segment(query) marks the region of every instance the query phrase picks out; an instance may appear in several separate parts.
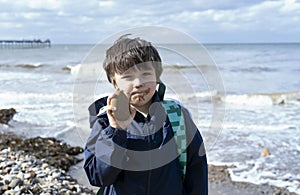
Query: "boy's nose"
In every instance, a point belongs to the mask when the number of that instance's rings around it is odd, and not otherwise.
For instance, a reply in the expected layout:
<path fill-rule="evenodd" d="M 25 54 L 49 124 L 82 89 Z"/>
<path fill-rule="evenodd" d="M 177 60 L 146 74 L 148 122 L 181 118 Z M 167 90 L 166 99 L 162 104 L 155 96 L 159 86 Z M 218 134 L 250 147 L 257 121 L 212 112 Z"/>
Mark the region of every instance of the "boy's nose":
<path fill-rule="evenodd" d="M 142 87 L 144 83 L 143 84 L 143 80 L 139 78 L 135 78 L 134 81 L 133 85 L 134 83 L 134 87 L 139 88 L 137 87 Z"/>

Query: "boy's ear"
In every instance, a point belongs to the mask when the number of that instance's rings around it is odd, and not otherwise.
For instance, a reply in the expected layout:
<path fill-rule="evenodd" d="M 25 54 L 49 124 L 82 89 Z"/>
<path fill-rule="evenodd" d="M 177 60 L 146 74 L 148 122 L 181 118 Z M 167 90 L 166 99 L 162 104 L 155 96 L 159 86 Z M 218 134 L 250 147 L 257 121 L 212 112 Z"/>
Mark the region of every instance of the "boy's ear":
<path fill-rule="evenodd" d="M 115 78 L 111 79 L 111 84 L 115 87 L 113 88 L 117 88 L 117 85 L 115 79 L 113 79 Z"/>
<path fill-rule="evenodd" d="M 158 90 L 158 94 L 160 101 L 163 101 L 166 88 L 166 87 L 163 82 L 160 81 L 159 84 Z"/>

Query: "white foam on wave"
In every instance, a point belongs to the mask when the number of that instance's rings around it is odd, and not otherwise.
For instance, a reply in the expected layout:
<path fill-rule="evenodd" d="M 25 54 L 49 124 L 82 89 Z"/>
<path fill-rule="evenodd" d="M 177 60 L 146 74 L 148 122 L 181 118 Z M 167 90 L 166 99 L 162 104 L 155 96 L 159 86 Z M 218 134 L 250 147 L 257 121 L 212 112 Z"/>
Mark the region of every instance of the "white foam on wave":
<path fill-rule="evenodd" d="M 12 107 L 16 109 L 17 113 L 13 119 L 17 121 L 23 123 L 40 126 L 51 126 L 64 125 L 65 121 L 71 121 L 73 116 L 72 103 L 72 93 L 41 94 L 43 93 L 24 93 L 8 92 L 6 93 L 0 93 L 0 108 L 8 108 Z"/>
<path fill-rule="evenodd" d="M 81 64 L 76 64 L 78 65 L 68 65 L 62 68 L 62 70 L 68 71 L 73 75 L 77 75 L 81 67 Z"/>
<path fill-rule="evenodd" d="M 0 107 L 14 106 L 15 105 L 22 106 L 26 105 L 27 102 L 31 107 L 35 105 L 35 104 L 44 103 L 48 101 L 53 103 L 54 104 L 58 101 L 66 100 L 70 100 L 72 101 L 73 94 L 71 93 L 53 93 L 55 94 L 47 93 L 27 93 L 9 92 L 0 93 Z M 34 104 L 32 103 L 34 100 Z"/>
<path fill-rule="evenodd" d="M 193 93 L 188 94 L 184 93 L 178 93 L 174 94 L 171 93 L 165 94 L 165 97 L 173 99 L 182 100 L 187 100 L 194 99 L 195 102 L 200 101 L 212 101 L 213 97 L 216 97 L 218 93 L 216 90 L 212 90 L 214 91 L 205 91 Z"/>
<path fill-rule="evenodd" d="M 272 106 L 273 104 L 273 103 L 272 99 L 266 96 L 258 96 L 240 95 L 229 95 L 224 98 L 222 98 L 222 102 L 223 101 L 230 104 L 238 105 L 243 106 L 241 105 L 258 106 Z"/>
<path fill-rule="evenodd" d="M 280 123 L 272 124 L 248 124 L 241 122 L 234 122 L 226 121 L 227 120 L 223 121 L 222 126 L 223 131 L 232 130 L 234 130 L 246 132 L 260 131 L 265 132 L 278 131 L 290 129 L 297 129 L 297 125 L 295 124 L 278 124 Z M 203 120 L 197 122 L 196 124 L 198 128 L 203 129 L 207 129 L 212 125 L 213 125 L 210 120 Z"/>
<path fill-rule="evenodd" d="M 296 128 L 297 127 L 292 124 L 276 124 L 272 125 L 266 124 L 250 124 L 235 123 L 230 123 L 224 122 L 223 126 L 225 130 L 226 129 L 234 129 L 246 131 L 260 130 L 263 131 L 277 131 L 284 130 L 292 128 Z"/>
<path fill-rule="evenodd" d="M 21 64 L 15 65 L 16 67 L 27 68 L 39 68 L 45 66 L 44 64 L 40 63 L 29 63 L 27 64 Z"/>
<path fill-rule="evenodd" d="M 60 130 L 55 132 L 53 135 L 54 137 L 58 138 L 63 134 L 67 133 L 71 131 L 75 128 L 76 128 L 76 125 L 74 121 L 66 121 L 66 127 Z"/>
<path fill-rule="evenodd" d="M 287 188 L 289 191 L 294 192 L 298 194 L 300 193 L 300 174 L 295 174 L 287 173 L 281 174 L 274 168 L 268 166 L 268 158 L 272 158 L 272 155 L 266 157 L 261 157 L 258 159 L 253 160 L 249 160 L 244 163 L 233 163 L 236 167 L 228 169 L 232 181 L 241 182 L 247 182 L 259 185 L 264 184 L 274 185 L 274 186 Z"/>
<path fill-rule="evenodd" d="M 217 90 L 214 90 L 210 91 L 205 91 L 187 94 L 179 94 L 181 93 L 173 94 L 166 94 L 166 96 L 174 99 L 178 99 L 185 100 L 194 99 L 198 101 L 209 101 L 220 100 L 225 103 L 230 105 L 241 106 L 267 107 L 284 104 L 286 103 L 299 105 L 300 103 L 300 92 L 294 92 L 263 94 L 240 94 L 242 95 L 229 94 L 225 96 L 220 96 Z"/>
<path fill-rule="evenodd" d="M 0 68 L 7 69 L 16 70 L 20 71 L 21 69 L 23 73 L 24 71 L 28 72 L 31 72 L 37 70 L 47 71 L 47 73 L 52 72 L 56 73 L 63 72 L 67 72 L 73 75 L 77 75 L 80 69 L 82 64 L 76 64 L 60 65 L 47 64 L 39 63 L 28 63 L 26 64 L 17 64 L 13 65 L 5 64 L 0 64 Z"/>
<path fill-rule="evenodd" d="M 226 103 L 234 105 L 245 106 L 243 105 L 252 106 L 268 106 L 279 105 L 287 103 L 295 103 L 299 102 L 300 98 L 300 92 L 286 92 L 288 93 L 283 93 L 263 94 L 252 94 L 232 95 L 228 95 L 225 97 L 221 97 L 221 100 Z"/>
<path fill-rule="evenodd" d="M 223 127 L 223 131 L 220 139 L 214 147 L 214 151 L 208 151 L 208 155 L 209 159 L 212 159 L 212 164 L 223 165 L 233 165 L 236 167 L 229 169 L 230 174 L 233 181 L 244 182 L 248 182 L 256 184 L 268 184 L 286 188 L 290 191 L 300 193 L 300 177 L 297 156 L 299 156 L 299 138 L 295 135 L 299 127 L 297 123 L 293 123 L 287 120 L 279 121 L 273 124 L 273 120 L 264 122 L 257 124 L 261 120 L 257 120 L 248 115 L 249 123 L 244 123 L 238 119 L 232 122 L 224 122 Z M 270 155 L 266 157 L 259 156 L 263 148 L 268 148 L 270 151 Z M 277 110 L 274 106 L 271 110 Z M 255 117 L 256 113 L 252 115 Z"/>
<path fill-rule="evenodd" d="M 20 68 L 29 69 L 40 68 L 47 65 L 44 65 L 46 64 L 35 62 L 31 63 L 21 64 L 11 64 L 7 63 L 9 64 L 3 63 L 5 64 L 1 63 L 0 65 L 0 68 Z"/>

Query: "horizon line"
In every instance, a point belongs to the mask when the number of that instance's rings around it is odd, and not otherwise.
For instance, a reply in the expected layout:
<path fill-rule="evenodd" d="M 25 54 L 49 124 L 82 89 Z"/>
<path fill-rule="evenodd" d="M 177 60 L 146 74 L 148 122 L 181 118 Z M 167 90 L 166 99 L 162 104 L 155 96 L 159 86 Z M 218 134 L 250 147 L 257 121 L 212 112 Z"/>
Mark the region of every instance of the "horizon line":
<path fill-rule="evenodd" d="M 202 42 L 204 43 L 198 42 L 201 44 L 300 44 L 300 41 L 297 41 L 293 42 L 289 41 L 283 42 L 283 41 L 281 42 Z M 52 45 L 96 45 L 101 43 L 93 43 L 89 42 L 83 43 L 85 42 L 71 43 L 73 42 L 65 43 L 59 43 L 52 42 Z M 189 43 L 161 43 L 164 44 L 191 44 Z"/>

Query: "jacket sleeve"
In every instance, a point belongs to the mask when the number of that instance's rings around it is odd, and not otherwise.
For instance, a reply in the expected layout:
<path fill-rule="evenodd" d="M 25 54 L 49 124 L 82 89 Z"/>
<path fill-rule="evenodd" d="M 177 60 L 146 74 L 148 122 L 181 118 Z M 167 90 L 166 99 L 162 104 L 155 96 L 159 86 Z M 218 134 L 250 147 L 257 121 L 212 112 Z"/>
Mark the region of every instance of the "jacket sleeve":
<path fill-rule="evenodd" d="M 208 195 L 208 169 L 206 155 L 203 140 L 200 133 L 191 118 L 190 115 L 186 109 L 182 109 L 185 117 L 185 121 L 187 138 L 187 143 L 191 142 L 187 148 L 187 158 L 186 173 L 184 181 L 184 186 L 185 190 L 188 195 Z"/>
<path fill-rule="evenodd" d="M 90 116 L 92 131 L 89 138 L 88 138 L 84 153 L 85 154 L 84 169 L 91 185 L 101 187 L 108 186 L 112 184 L 117 179 L 118 175 L 122 172 L 121 168 L 125 153 L 126 143 L 126 131 L 116 129 L 108 125 L 108 121 L 106 117 L 102 117 Z"/>

